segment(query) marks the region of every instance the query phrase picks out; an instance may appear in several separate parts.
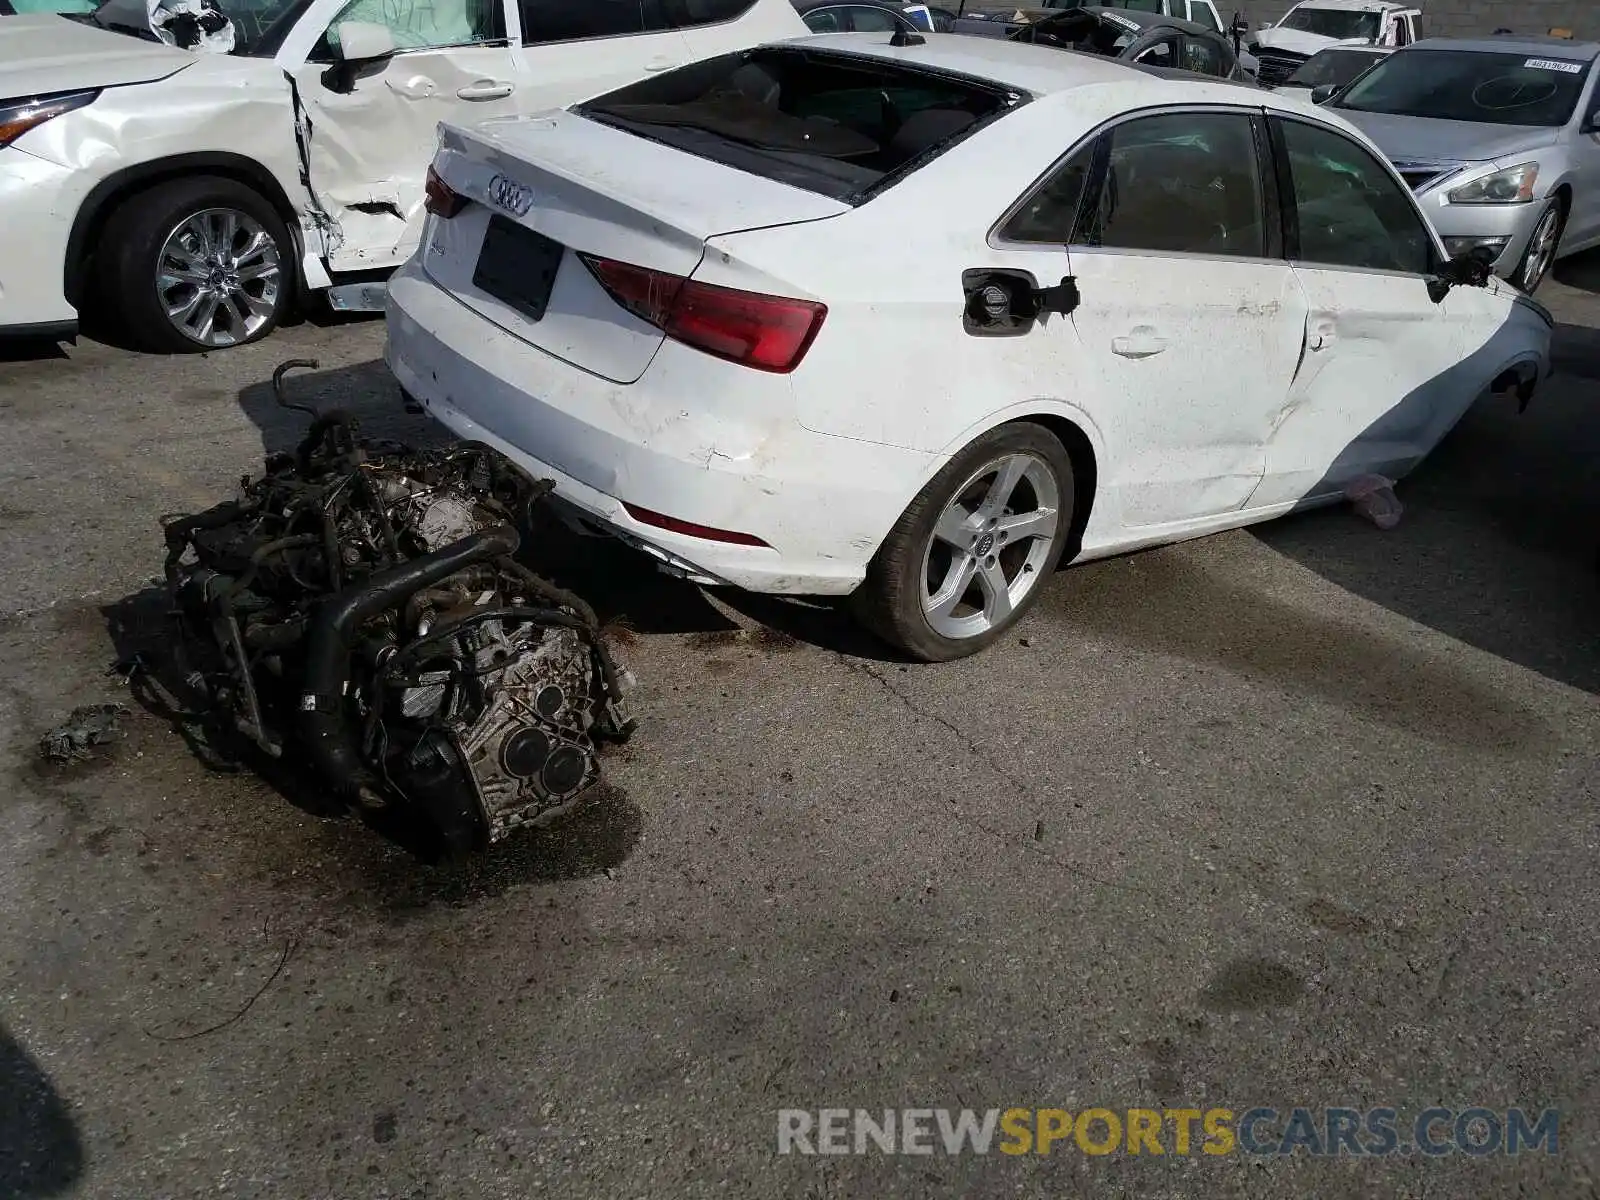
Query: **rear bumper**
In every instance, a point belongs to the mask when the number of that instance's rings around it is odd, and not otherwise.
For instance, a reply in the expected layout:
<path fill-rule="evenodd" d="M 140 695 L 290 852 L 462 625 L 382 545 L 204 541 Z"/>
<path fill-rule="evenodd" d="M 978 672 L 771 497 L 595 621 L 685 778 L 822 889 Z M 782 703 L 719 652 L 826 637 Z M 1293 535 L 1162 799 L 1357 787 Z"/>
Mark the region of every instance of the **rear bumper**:
<path fill-rule="evenodd" d="M 936 455 L 813 433 L 797 423 L 789 378 L 749 371 L 666 341 L 638 383 L 618 385 L 558 360 L 483 318 L 433 283 L 413 259 L 389 280 L 387 363 L 402 388 L 456 435 L 490 444 L 537 476 L 555 480 L 557 496 L 585 518 L 651 553 L 675 572 L 758 592 L 805 595 L 846 595 L 858 586 L 876 549 L 937 463 Z M 637 521 L 624 503 L 698 525 L 747 534 L 767 542 L 765 547 L 738 545 L 668 531 Z"/>
<path fill-rule="evenodd" d="M 76 329 L 78 314 L 64 294 L 64 272 L 67 243 L 81 185 L 73 180 L 70 169 L 11 147 L 0 149 L 0 211 L 6 216 L 0 230 L 0 336 L 59 338 Z"/>

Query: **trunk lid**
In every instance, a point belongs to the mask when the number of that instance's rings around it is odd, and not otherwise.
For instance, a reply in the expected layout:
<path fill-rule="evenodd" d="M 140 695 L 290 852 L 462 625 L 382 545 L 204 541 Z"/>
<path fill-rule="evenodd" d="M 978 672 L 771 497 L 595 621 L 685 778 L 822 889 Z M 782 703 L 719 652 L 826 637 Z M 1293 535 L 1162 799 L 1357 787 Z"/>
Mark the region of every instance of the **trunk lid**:
<path fill-rule="evenodd" d="M 0 99 L 9 100 L 39 95 L 154 82 L 167 77 L 195 62 L 194 55 L 163 43 L 149 41 L 50 13 L 38 13 L 0 18 Z"/>
<path fill-rule="evenodd" d="M 728 233 L 826 219 L 851 211 L 847 203 L 732 168 L 562 110 L 534 118 L 491 120 L 469 129 L 443 124 L 434 170 L 453 191 L 473 201 L 450 219 L 430 218 L 421 263 L 428 275 L 480 315 L 552 355 L 616 383 L 632 383 L 642 375 L 666 335 L 618 304 L 578 257 L 580 253 L 686 277 L 700 264 L 707 239 Z"/>

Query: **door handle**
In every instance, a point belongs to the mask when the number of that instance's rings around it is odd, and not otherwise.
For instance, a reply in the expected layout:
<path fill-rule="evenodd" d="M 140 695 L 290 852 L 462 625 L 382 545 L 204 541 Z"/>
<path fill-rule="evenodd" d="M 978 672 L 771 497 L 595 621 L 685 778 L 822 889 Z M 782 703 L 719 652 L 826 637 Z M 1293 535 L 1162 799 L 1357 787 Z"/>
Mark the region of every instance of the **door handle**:
<path fill-rule="evenodd" d="M 509 82 L 485 79 L 460 87 L 457 92 L 458 98 L 467 101 L 484 101 L 504 98 L 510 96 L 514 90 L 514 85 Z"/>
<path fill-rule="evenodd" d="M 1311 327 L 1307 332 L 1306 341 L 1307 349 L 1312 352 L 1322 351 L 1334 340 L 1334 333 L 1330 326 L 1320 325 Z"/>
<path fill-rule="evenodd" d="M 680 63 L 674 60 L 656 59 L 647 63 L 644 68 L 648 72 L 654 73 L 676 68 Z"/>
<path fill-rule="evenodd" d="M 1120 356 L 1133 359 L 1143 359 L 1160 353 L 1167 348 L 1167 341 L 1150 330 L 1140 329 L 1127 336 L 1115 337 L 1112 342 L 1113 352 Z"/>

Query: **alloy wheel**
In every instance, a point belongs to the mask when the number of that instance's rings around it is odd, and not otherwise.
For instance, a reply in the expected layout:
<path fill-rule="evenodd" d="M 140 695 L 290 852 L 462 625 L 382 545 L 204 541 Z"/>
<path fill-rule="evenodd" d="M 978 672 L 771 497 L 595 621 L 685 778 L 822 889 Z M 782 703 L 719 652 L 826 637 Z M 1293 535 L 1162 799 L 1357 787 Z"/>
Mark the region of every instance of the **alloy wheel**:
<path fill-rule="evenodd" d="M 208 347 L 228 347 L 248 340 L 274 317 L 283 281 L 280 248 L 261 223 L 246 213 L 230 208 L 208 208 L 185 217 L 165 239 L 157 260 L 156 291 L 163 310 L 175 329 L 192 342 Z"/>
<path fill-rule="evenodd" d="M 1039 583 L 1057 536 L 1060 513 L 1060 490 L 1054 473 L 1043 459 L 1028 452 L 1006 454 L 975 471 L 951 498 L 938 519 L 923 556 L 922 610 L 931 629 L 952 641 L 978 637 L 1006 622 L 1014 611 Z"/>
<path fill-rule="evenodd" d="M 1530 294 L 1534 292 L 1553 263 L 1559 237 L 1560 213 L 1559 208 L 1551 207 L 1541 217 L 1531 238 L 1525 264 L 1519 284 L 1524 292 Z"/>

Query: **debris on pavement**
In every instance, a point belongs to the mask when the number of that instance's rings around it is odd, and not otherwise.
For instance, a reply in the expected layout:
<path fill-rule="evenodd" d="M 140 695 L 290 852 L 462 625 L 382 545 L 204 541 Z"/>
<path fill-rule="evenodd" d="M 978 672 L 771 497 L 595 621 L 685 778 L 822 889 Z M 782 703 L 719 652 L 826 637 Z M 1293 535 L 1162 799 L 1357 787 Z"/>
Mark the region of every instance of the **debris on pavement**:
<path fill-rule="evenodd" d="M 244 735 L 257 751 L 305 771 L 340 812 L 411 830 L 416 851 L 433 860 L 486 850 L 519 827 L 546 824 L 572 810 L 600 782 L 599 741 L 626 741 L 636 724 L 623 707 L 626 686 L 593 610 L 581 598 L 544 580 L 515 559 L 536 506 L 552 489 L 485 444 L 466 442 L 428 451 L 360 438 L 353 418 L 286 400 L 281 382 L 288 369 L 318 365 L 300 359 L 282 364 L 272 378 L 278 402 L 313 418 L 296 451 L 268 455 L 262 477 L 242 480 L 238 496 L 206 511 L 165 520 L 167 587 L 179 624 L 184 672 L 223 732 Z"/>
<path fill-rule="evenodd" d="M 124 736 L 121 726 L 122 719 L 129 715 L 129 710 L 121 704 L 107 703 L 76 707 L 65 722 L 49 730 L 40 740 L 40 754 L 47 759 L 60 765 L 92 759 L 91 749 L 119 740 Z"/>
<path fill-rule="evenodd" d="M 1365 475 L 1355 480 L 1346 488 L 1345 495 L 1359 514 L 1365 517 L 1380 529 L 1389 530 L 1397 527 L 1404 509 L 1394 491 L 1394 481 L 1378 475 Z"/>

